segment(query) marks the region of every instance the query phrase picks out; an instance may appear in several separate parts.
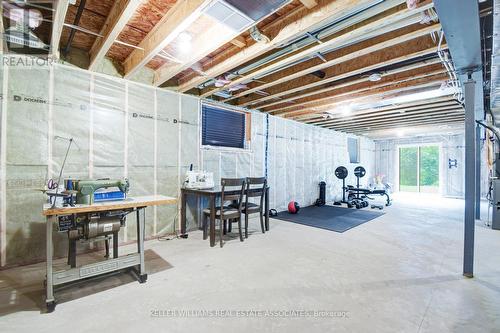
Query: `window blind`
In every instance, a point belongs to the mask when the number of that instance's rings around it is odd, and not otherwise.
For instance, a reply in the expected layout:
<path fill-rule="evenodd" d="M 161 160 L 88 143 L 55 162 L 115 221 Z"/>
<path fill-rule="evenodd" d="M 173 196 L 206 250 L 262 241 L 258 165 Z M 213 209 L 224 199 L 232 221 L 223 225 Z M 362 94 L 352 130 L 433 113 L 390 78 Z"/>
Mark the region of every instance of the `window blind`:
<path fill-rule="evenodd" d="M 244 148 L 245 140 L 245 114 L 240 112 L 233 111 L 214 106 L 213 105 L 203 104 L 202 107 L 202 145 L 238 148 Z"/>

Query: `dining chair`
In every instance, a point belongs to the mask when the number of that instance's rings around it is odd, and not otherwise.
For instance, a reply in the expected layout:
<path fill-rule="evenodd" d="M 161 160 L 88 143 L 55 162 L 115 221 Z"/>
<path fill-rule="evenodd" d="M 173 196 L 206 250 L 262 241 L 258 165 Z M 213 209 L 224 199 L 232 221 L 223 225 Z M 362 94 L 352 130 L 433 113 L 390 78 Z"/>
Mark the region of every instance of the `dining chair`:
<path fill-rule="evenodd" d="M 243 197 L 245 189 L 245 178 L 221 178 L 221 205 L 216 207 L 215 208 L 215 218 L 220 221 L 220 226 L 219 230 L 220 234 L 220 246 L 223 247 L 223 240 L 224 226 L 226 222 L 238 222 L 240 241 L 244 241 L 242 231 L 241 218 L 243 201 Z M 211 213 L 210 207 L 203 210 L 204 217 L 203 220 L 203 226 L 205 233 L 207 229 L 207 220 Z"/>
<path fill-rule="evenodd" d="M 246 195 L 245 202 L 242 208 L 242 213 L 245 214 L 245 238 L 248 238 L 248 232 L 249 216 L 250 214 L 259 213 L 261 227 L 262 233 L 265 233 L 264 216 L 264 197 L 266 190 L 267 185 L 267 181 L 266 177 L 246 177 Z M 250 202 L 248 198 L 254 198 L 257 197 L 261 197 L 258 204 Z"/>

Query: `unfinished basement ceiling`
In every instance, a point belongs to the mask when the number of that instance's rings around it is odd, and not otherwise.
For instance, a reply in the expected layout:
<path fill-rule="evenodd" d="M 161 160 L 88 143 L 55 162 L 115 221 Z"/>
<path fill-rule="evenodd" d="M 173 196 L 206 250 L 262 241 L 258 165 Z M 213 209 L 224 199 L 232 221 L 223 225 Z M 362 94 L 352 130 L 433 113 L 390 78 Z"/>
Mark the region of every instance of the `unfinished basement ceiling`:
<path fill-rule="evenodd" d="M 92 70 L 97 61 L 105 56 L 118 63 L 126 79 L 144 66 L 155 71 L 153 84 L 169 89 L 252 109 L 289 119 L 346 132 L 368 135 L 372 132 L 384 130 L 390 131 L 406 126 L 427 128 L 429 124 L 459 126 L 463 123 L 463 112 L 461 90 L 437 15 L 430 0 L 361 0 L 356 2 L 345 0 L 260 0 L 252 3 L 236 0 L 181 0 L 113 1 L 79 0 L 68 8 L 65 21 L 78 26 L 78 30 L 64 27 L 60 45 L 63 51 L 71 40 L 71 46 L 89 53 Z"/>

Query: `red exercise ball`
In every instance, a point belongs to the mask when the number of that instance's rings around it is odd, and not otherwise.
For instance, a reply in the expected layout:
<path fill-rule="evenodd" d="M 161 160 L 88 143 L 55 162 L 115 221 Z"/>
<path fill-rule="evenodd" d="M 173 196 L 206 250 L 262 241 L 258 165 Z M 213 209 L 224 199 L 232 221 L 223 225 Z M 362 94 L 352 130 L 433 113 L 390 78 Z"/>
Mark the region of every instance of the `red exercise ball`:
<path fill-rule="evenodd" d="M 294 214 L 298 213 L 298 212 L 300 209 L 300 207 L 298 203 L 294 201 L 290 201 L 288 205 L 288 209 L 289 213 Z"/>

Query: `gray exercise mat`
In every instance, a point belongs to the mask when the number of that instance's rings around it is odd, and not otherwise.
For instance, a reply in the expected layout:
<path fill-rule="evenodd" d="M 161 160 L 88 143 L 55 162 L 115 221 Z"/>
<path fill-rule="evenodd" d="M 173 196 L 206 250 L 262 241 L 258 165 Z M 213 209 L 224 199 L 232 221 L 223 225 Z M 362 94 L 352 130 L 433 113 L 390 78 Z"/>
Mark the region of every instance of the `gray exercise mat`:
<path fill-rule="evenodd" d="M 326 205 L 320 207 L 312 206 L 301 208 L 297 214 L 291 214 L 287 211 L 278 212 L 278 216 L 272 218 L 324 229 L 341 233 L 381 216 L 385 213 L 366 209 L 353 209 L 336 206 L 330 206 Z"/>

